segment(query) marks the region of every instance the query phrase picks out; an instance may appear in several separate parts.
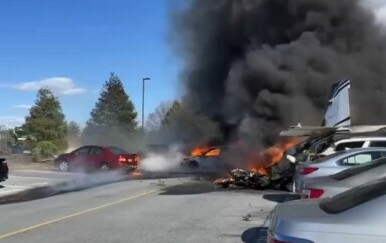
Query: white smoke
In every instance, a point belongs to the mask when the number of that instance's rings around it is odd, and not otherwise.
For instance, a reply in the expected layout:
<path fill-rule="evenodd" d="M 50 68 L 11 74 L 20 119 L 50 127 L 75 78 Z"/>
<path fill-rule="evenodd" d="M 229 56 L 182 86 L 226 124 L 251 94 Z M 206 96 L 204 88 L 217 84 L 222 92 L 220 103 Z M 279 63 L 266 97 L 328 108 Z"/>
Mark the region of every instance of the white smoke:
<path fill-rule="evenodd" d="M 175 170 L 179 168 L 181 163 L 184 158 L 184 155 L 180 152 L 179 151 L 179 147 L 177 146 L 172 146 L 172 148 L 166 153 L 159 154 L 157 153 L 149 153 L 145 158 L 141 160 L 139 167 L 139 169 L 143 171 L 156 172 L 162 172 Z"/>

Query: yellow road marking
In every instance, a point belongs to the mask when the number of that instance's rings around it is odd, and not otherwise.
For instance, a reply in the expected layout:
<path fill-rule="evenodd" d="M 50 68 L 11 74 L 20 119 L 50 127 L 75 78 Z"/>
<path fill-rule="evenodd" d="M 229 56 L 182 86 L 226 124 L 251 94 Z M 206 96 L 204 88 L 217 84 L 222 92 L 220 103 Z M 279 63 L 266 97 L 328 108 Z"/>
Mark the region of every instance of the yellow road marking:
<path fill-rule="evenodd" d="M 120 200 L 109 203 L 92 208 L 82 211 L 65 216 L 51 220 L 38 224 L 27 227 L 7 233 L 0 235 L 0 240 L 2 240 L 16 235 L 21 234 L 49 225 L 63 221 L 69 219 L 83 215 L 91 212 L 100 210 L 109 207 L 128 201 L 134 199 L 148 195 L 160 191 L 158 190 L 153 190 L 144 193 L 129 197 L 121 199 Z"/>

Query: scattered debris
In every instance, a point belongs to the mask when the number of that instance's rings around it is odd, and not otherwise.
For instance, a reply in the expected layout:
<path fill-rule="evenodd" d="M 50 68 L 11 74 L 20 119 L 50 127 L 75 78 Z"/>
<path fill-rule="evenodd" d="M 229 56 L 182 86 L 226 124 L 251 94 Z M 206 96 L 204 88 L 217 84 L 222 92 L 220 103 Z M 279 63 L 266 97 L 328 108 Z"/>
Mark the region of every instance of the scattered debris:
<path fill-rule="evenodd" d="M 231 170 L 229 174 L 230 174 L 228 178 L 218 179 L 214 181 L 214 183 L 223 187 L 226 188 L 233 186 L 243 187 L 255 189 L 261 189 L 265 188 L 270 185 L 270 180 L 268 176 L 262 175 L 258 173 L 242 169 L 234 169 L 232 170 Z"/>
<path fill-rule="evenodd" d="M 252 218 L 251 214 L 247 214 L 247 215 L 242 217 L 242 220 L 245 221 L 251 221 L 251 216 Z"/>
<path fill-rule="evenodd" d="M 241 169 L 234 169 L 229 172 L 229 177 L 225 178 L 215 179 L 214 183 L 224 188 L 237 187 L 247 188 L 254 189 L 269 189 L 290 191 L 293 190 L 291 186 L 293 182 L 293 173 L 290 172 L 294 169 L 285 170 L 286 173 L 278 174 L 274 173 L 274 175 L 272 176 L 261 174 L 257 172 Z"/>

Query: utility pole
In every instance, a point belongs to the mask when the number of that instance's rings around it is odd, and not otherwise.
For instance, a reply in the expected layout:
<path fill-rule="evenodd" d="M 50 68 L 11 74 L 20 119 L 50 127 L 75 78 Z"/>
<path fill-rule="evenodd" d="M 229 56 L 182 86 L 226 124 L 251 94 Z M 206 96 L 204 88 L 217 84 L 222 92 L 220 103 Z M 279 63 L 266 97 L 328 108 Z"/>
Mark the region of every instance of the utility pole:
<path fill-rule="evenodd" d="M 142 129 L 144 132 L 144 113 L 145 97 L 145 81 L 150 80 L 150 78 L 143 78 L 142 81 L 143 86 L 142 87 Z"/>

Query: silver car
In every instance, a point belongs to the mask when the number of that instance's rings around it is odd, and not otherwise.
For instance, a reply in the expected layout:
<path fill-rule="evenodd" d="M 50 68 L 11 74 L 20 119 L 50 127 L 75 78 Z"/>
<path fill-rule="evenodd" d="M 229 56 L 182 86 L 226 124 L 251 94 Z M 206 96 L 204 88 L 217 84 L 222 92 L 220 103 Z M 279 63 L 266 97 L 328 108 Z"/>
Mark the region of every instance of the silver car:
<path fill-rule="evenodd" d="M 346 151 L 342 151 L 322 158 L 311 162 L 302 162 L 297 166 L 296 171 L 294 178 L 295 184 L 295 191 L 300 193 L 303 186 L 304 181 L 309 178 L 332 175 L 356 165 L 364 164 L 369 162 L 386 156 L 386 148 L 362 148 L 358 149 L 354 149 Z"/>
<path fill-rule="evenodd" d="M 361 242 L 382 243 L 386 242 L 385 217 L 386 219 L 386 178 L 375 180 L 349 190 L 345 192 L 329 198 L 314 200 L 310 199 L 298 200 L 280 204 L 276 206 L 270 218 L 270 222 L 268 232 L 269 242 L 308 243 L 326 243 Z"/>
<path fill-rule="evenodd" d="M 362 165 L 355 166 L 333 175 L 321 177 L 309 178 L 304 181 L 303 186 L 301 193 L 302 198 L 323 198 L 332 196 L 350 189 L 356 186 L 358 186 L 366 182 L 386 176 L 386 158 L 382 158 Z"/>

